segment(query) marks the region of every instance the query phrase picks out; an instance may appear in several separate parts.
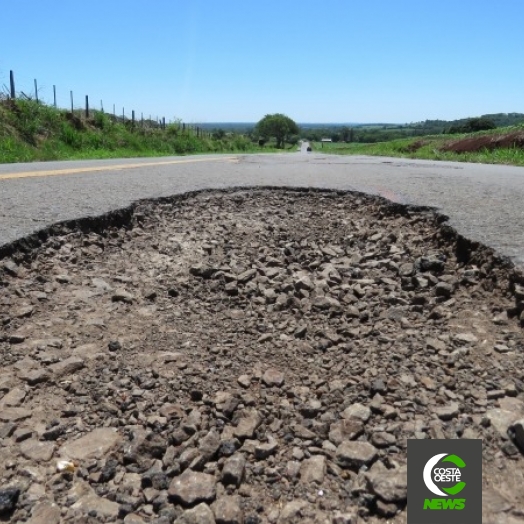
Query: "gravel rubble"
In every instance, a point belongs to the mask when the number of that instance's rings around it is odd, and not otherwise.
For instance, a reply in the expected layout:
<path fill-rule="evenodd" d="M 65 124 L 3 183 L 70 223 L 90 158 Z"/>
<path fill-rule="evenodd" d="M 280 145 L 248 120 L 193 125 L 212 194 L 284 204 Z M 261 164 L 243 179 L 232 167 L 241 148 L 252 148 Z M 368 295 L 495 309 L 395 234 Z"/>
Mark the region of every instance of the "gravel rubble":
<path fill-rule="evenodd" d="M 14 246 L 0 263 L 0 520 L 35 524 L 115 522 L 130 524 L 283 524 L 287 523 L 336 524 L 405 522 L 407 507 L 407 439 L 483 439 L 484 522 L 503 524 L 524 523 L 524 278 L 511 264 L 486 247 L 460 237 L 434 210 L 389 203 L 381 198 L 340 191 L 235 189 L 201 192 L 137 204 L 112 215 L 58 225 Z"/>

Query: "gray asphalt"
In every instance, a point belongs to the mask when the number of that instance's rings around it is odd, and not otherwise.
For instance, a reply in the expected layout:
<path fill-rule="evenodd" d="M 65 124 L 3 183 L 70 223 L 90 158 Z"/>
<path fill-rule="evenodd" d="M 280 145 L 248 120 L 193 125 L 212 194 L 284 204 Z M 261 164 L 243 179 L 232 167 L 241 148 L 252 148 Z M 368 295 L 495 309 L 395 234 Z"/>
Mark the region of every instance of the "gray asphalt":
<path fill-rule="evenodd" d="M 222 188 L 236 186 L 299 186 L 362 191 L 383 196 L 397 202 L 435 207 L 449 216 L 451 225 L 464 235 L 494 248 L 500 253 L 509 257 L 519 266 L 524 266 L 524 168 L 517 167 L 415 160 L 381 157 L 324 155 L 320 152 L 306 153 L 304 144 L 301 151 L 281 154 L 213 156 L 60 162 L 0 165 L 0 246 L 59 221 L 95 215 L 126 206 L 139 199 L 167 196 L 205 188 Z M 92 172 L 12 179 L 1 178 L 7 174 L 34 171 L 65 170 L 91 167 L 102 169 Z M 115 170 L 110 168 L 123 164 L 144 166 Z M 181 161 L 186 163 L 161 164 L 168 161 Z"/>

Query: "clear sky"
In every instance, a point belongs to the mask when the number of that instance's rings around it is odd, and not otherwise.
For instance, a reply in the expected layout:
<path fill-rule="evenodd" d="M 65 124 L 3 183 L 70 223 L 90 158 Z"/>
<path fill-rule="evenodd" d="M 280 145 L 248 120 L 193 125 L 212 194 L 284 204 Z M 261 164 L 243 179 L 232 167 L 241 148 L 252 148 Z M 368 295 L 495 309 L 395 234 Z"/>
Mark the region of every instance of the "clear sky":
<path fill-rule="evenodd" d="M 429 119 L 451 119 L 501 112 L 524 112 L 524 0 L 71 0 L 1 1 L 0 87 L 9 85 L 9 71 L 14 70 L 18 90 L 33 92 L 33 79 L 37 78 L 41 98 L 52 102 L 52 86 L 56 84 L 59 106 L 68 107 L 70 89 L 74 92 L 76 105 L 81 106 L 87 93 L 94 108 L 103 100 L 105 110 L 132 113 L 181 119 L 186 122 L 255 122 L 268 113 L 283 112 L 298 122 L 413 122 Z"/>

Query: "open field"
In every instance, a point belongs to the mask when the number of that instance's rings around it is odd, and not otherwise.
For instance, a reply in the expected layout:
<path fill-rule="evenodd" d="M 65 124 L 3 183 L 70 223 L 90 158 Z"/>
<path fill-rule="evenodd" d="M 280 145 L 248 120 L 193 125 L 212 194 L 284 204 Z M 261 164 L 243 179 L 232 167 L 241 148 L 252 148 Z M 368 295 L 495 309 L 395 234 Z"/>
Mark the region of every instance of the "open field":
<path fill-rule="evenodd" d="M 371 144 L 355 143 L 323 143 L 317 142 L 312 144 L 313 149 L 318 152 L 340 154 L 351 154 L 400 157 L 405 158 L 501 164 L 524 166 L 524 126 L 520 125 L 475 133 L 456 135 L 438 135 L 401 139 Z"/>

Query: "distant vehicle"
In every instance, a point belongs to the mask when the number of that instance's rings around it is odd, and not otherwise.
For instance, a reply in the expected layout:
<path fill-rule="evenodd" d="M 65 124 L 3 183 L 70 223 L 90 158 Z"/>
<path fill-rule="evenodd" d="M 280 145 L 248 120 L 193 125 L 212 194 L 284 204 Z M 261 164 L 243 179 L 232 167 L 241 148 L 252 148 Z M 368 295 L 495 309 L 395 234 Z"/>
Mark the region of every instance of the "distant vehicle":
<path fill-rule="evenodd" d="M 309 145 L 307 148 L 307 152 L 311 152 L 312 150 L 312 149 Z"/>

